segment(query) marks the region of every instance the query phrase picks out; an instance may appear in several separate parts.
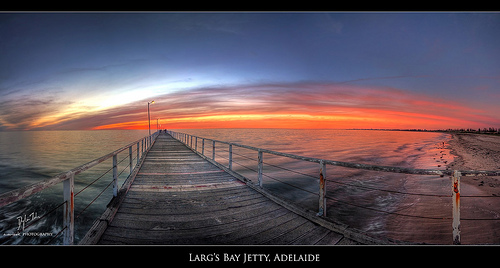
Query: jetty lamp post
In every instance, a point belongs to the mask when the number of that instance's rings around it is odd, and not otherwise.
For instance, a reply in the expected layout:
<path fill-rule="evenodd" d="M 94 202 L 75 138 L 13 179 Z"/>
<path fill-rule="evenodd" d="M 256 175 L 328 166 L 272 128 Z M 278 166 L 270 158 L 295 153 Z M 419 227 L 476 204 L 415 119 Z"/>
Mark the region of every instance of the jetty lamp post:
<path fill-rule="evenodd" d="M 154 100 L 150 102 L 148 102 L 148 118 L 149 132 L 149 136 L 151 136 L 150 121 L 150 104 L 154 104 Z"/>

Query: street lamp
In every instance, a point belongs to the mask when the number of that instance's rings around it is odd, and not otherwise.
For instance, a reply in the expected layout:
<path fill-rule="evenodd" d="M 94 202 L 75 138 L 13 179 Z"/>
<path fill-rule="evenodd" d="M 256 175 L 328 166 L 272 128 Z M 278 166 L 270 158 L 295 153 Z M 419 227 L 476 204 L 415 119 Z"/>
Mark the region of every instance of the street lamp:
<path fill-rule="evenodd" d="M 150 102 L 148 102 L 148 118 L 149 132 L 149 136 L 151 136 L 150 121 L 150 107 L 149 109 L 150 104 L 154 104 L 154 100 Z"/>

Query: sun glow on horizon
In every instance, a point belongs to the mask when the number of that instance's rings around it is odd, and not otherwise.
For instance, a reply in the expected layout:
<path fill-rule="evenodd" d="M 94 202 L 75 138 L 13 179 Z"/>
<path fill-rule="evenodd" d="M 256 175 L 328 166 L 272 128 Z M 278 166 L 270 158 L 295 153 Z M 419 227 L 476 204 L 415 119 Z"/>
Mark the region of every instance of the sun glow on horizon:
<path fill-rule="evenodd" d="M 449 123 L 451 127 L 457 127 L 471 123 L 464 120 L 448 118 L 440 116 L 403 112 L 385 111 L 370 110 L 351 114 L 320 114 L 314 115 L 310 114 L 292 113 L 286 114 L 282 113 L 252 114 L 225 114 L 211 115 L 191 116 L 170 118 L 166 117 L 161 118 L 161 129 L 213 128 L 284 128 L 307 129 L 321 129 L 325 128 L 336 129 L 363 128 L 406 128 L 439 129 L 443 126 L 442 122 L 445 121 Z M 138 120 L 97 126 L 91 129 L 148 129 L 148 120 Z M 151 128 L 156 130 L 156 120 L 151 119 Z"/>
<path fill-rule="evenodd" d="M 43 116 L 34 116 L 22 122 L 18 128 L 23 130 L 52 129 L 148 129 L 148 101 L 155 100 L 154 105 L 150 106 L 151 129 L 157 129 L 156 120 L 161 118 L 161 128 L 261 128 L 330 129 L 374 128 L 419 129 L 465 128 L 488 127 L 500 122 L 495 116 L 489 114 L 485 107 L 468 106 L 463 103 L 432 98 L 428 96 L 391 88 L 375 87 L 362 87 L 331 84 L 307 83 L 276 84 L 246 85 L 230 87 L 204 87 L 159 95 L 147 94 L 140 96 L 132 92 L 115 96 L 118 100 L 111 101 L 105 96 L 82 99 L 45 108 Z M 7 124 L 2 124 L 8 128 L 16 129 Z M 106 101 L 109 106 L 101 107 Z"/>

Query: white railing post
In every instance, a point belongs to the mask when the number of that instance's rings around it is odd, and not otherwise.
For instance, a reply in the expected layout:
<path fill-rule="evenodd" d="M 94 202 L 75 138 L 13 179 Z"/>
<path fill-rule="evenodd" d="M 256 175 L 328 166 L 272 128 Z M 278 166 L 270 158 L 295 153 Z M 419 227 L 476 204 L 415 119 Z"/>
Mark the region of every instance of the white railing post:
<path fill-rule="evenodd" d="M 117 157 L 116 153 L 113 157 L 113 196 L 116 197 L 118 192 L 118 182 L 117 161 Z"/>
<path fill-rule="evenodd" d="M 452 184 L 452 192 L 453 210 L 452 215 L 453 213 L 453 221 L 452 225 L 453 231 L 453 244 L 457 245 L 461 244 L 460 229 L 460 178 L 461 174 L 458 170 L 454 170 Z"/>
<path fill-rule="evenodd" d="M 63 216 L 63 225 L 65 228 L 63 235 L 63 245 L 72 245 L 74 241 L 74 173 L 71 173 L 68 179 L 63 182 L 63 197 L 65 202 Z"/>
<path fill-rule="evenodd" d="M 326 217 L 326 197 L 325 199 L 326 191 L 325 187 L 326 185 L 326 166 L 323 160 L 321 160 L 320 162 L 320 166 L 319 187 L 319 211 L 316 216 L 322 216 Z"/>
<path fill-rule="evenodd" d="M 262 183 L 263 165 L 263 154 L 261 150 L 259 148 L 258 153 L 258 184 L 262 189 Z"/>
<path fill-rule="evenodd" d="M 229 154 L 228 167 L 231 171 L 232 169 L 232 144 L 229 144 Z"/>

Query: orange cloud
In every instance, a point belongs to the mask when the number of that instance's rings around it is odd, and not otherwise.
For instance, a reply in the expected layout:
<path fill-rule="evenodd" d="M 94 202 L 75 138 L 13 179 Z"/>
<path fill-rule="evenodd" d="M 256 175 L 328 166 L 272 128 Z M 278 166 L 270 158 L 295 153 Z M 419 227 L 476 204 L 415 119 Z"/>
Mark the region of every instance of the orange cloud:
<path fill-rule="evenodd" d="M 394 128 L 421 128 L 434 129 L 468 127 L 483 127 L 500 125 L 500 117 L 488 112 L 488 107 L 475 108 L 459 102 L 434 98 L 424 95 L 388 87 L 363 87 L 340 84 L 304 83 L 293 83 L 289 84 L 265 84 L 225 87 L 208 87 L 176 92 L 155 97 L 155 104 L 151 106 L 151 129 L 156 130 L 156 121 L 158 117 L 162 128 L 176 129 L 183 128 Z M 51 119 L 53 123 L 41 117 L 38 122 L 44 122 L 45 129 L 147 129 L 147 102 L 139 101 L 125 105 L 93 112 L 68 113 Z"/>

